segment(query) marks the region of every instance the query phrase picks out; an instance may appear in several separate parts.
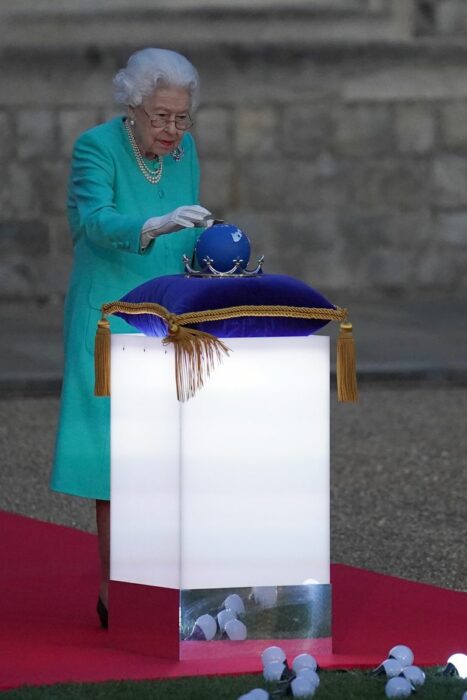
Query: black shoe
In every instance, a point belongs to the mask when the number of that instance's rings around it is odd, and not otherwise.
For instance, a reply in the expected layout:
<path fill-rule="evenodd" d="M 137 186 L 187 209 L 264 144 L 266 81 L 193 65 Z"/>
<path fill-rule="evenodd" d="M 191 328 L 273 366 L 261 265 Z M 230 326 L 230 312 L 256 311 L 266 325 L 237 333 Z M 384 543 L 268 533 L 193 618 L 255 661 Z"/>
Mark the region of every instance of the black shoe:
<path fill-rule="evenodd" d="M 101 627 L 104 629 L 108 629 L 108 610 L 102 600 L 100 596 L 99 596 L 96 608 L 96 611 L 100 621 Z"/>

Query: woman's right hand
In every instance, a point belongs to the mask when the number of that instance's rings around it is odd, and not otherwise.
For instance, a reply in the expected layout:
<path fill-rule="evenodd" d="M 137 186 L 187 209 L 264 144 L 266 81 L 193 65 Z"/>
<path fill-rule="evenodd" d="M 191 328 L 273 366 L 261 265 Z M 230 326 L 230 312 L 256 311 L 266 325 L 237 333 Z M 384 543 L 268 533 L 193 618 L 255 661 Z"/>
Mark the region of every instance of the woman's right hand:
<path fill-rule="evenodd" d="M 208 221 L 212 218 L 211 212 L 203 207 L 198 205 L 190 205 L 188 206 L 181 206 L 165 215 L 148 219 L 143 226 L 142 233 L 145 237 L 154 238 L 160 235 L 166 234 L 178 231 L 184 228 L 201 227 L 206 226 Z"/>

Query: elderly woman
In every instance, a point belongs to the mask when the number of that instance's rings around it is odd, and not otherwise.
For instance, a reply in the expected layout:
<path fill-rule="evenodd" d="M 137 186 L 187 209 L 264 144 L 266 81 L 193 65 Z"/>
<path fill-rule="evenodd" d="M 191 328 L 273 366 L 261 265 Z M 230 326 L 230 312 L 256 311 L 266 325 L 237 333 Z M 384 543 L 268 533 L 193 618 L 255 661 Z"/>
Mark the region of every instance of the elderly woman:
<path fill-rule="evenodd" d="M 201 228 L 211 213 L 198 205 L 199 169 L 195 145 L 189 131 L 200 93 L 197 71 L 186 58 L 174 52 L 160 49 L 145 49 L 134 54 L 114 79 L 116 101 L 125 106 L 126 114 L 87 131 L 78 138 L 74 148 L 68 194 L 68 215 L 74 250 L 74 260 L 65 307 L 65 363 L 60 415 L 51 485 L 54 490 L 96 500 L 96 515 L 102 575 L 97 610 L 102 626 L 107 627 L 109 565 L 110 471 L 109 400 L 93 396 L 94 367 L 93 362 L 94 335 L 102 304 L 117 299 L 136 286 L 157 276 L 183 272 L 182 254 L 191 255 Z M 112 331 L 129 333 L 129 327 L 120 319 L 111 318 Z"/>

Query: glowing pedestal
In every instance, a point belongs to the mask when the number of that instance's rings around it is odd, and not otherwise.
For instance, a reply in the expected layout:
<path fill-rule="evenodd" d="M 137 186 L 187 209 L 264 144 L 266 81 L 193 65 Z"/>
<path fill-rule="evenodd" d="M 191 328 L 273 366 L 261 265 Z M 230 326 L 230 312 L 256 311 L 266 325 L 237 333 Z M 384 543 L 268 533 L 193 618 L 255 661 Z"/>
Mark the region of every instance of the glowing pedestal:
<path fill-rule="evenodd" d="M 173 350 L 164 347 L 159 339 L 130 334 L 112 336 L 111 417 L 111 557 L 110 632 L 115 644 L 157 655 L 178 658 L 195 618 L 204 613 L 215 614 L 228 592 L 238 592 L 246 603 L 248 637 L 303 636 L 330 636 L 329 603 L 329 348 L 327 336 L 284 338 L 236 338 L 225 341 L 233 352 L 215 370 L 198 395 L 183 405 L 176 400 Z M 261 616 L 260 596 L 251 596 L 254 587 L 277 587 L 277 614 L 285 605 L 304 606 L 299 630 L 281 628 L 277 615 L 272 629 L 268 630 Z M 314 604 L 314 619 L 308 613 Z"/>

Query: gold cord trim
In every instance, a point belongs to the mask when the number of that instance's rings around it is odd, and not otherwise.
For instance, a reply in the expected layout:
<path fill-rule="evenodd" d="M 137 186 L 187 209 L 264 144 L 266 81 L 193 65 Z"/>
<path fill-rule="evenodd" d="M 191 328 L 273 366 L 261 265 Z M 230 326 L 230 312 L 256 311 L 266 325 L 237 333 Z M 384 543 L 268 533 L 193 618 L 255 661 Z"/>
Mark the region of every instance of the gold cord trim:
<path fill-rule="evenodd" d="M 197 311 L 178 315 L 172 313 L 159 304 L 147 302 L 139 303 L 117 301 L 104 304 L 102 308 L 102 318 L 99 322 L 96 337 L 95 362 L 96 373 L 95 382 L 95 395 L 106 396 L 110 394 L 110 334 L 109 323 L 104 317 L 117 313 L 132 315 L 148 314 L 157 316 L 167 322 L 168 334 L 163 340 L 163 344 L 172 344 L 175 349 L 175 366 L 177 397 L 180 401 L 186 401 L 201 388 L 215 366 L 219 362 L 229 353 L 229 348 L 217 337 L 208 333 L 185 327 L 195 324 L 248 316 L 261 317 L 277 317 L 339 321 L 345 321 L 341 325 L 341 332 L 338 342 L 337 373 L 338 396 L 340 401 L 357 401 L 355 353 L 351 324 L 347 322 L 347 310 L 343 308 L 323 308 L 269 305 L 247 305 L 210 310 Z"/>
<path fill-rule="evenodd" d="M 110 315 L 116 313 L 126 313 L 130 315 L 147 314 L 155 315 L 169 322 L 173 322 L 179 325 L 185 325 L 248 316 L 288 317 L 293 318 L 344 321 L 347 317 L 347 310 L 339 307 L 327 309 L 323 308 L 270 305 L 246 305 L 210 310 L 197 311 L 178 315 L 172 314 L 164 307 L 155 303 L 133 303 L 120 301 L 103 304 L 102 310 L 104 315 Z"/>
<path fill-rule="evenodd" d="M 336 375 L 338 396 L 338 400 L 342 402 L 357 402 L 358 396 L 356 374 L 356 367 L 355 346 L 352 331 L 352 324 L 347 321 L 340 324 L 340 332 L 337 343 Z"/>
<path fill-rule="evenodd" d="M 95 350 L 94 354 L 95 368 L 95 383 L 94 394 L 97 396 L 110 396 L 110 325 L 108 320 L 103 316 L 98 323 L 95 339 Z"/>

